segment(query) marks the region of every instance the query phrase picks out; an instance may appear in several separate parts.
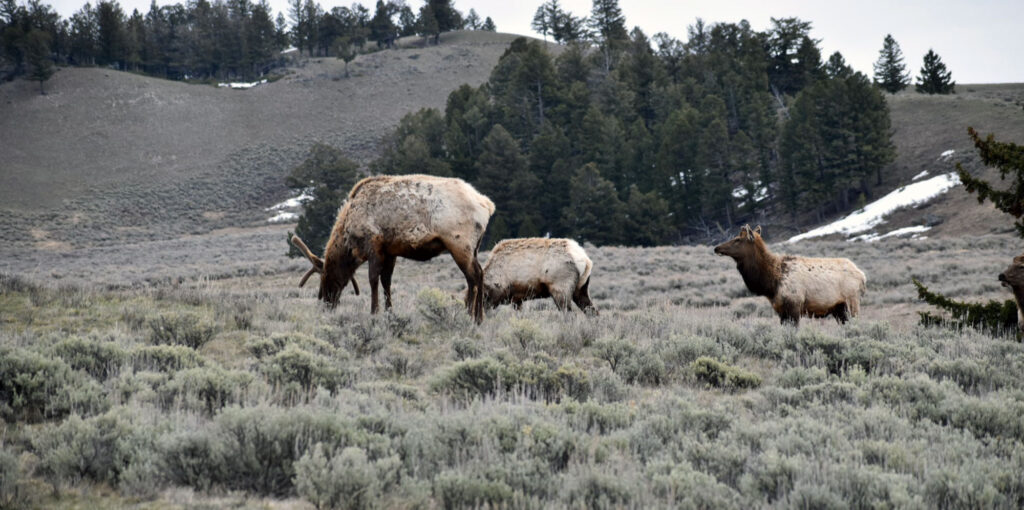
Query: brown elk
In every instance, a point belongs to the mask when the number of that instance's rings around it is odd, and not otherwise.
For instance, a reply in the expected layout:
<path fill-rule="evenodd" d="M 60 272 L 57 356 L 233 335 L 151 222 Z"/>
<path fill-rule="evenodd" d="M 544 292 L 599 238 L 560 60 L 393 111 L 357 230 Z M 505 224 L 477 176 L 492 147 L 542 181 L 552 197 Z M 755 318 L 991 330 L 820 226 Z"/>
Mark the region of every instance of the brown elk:
<path fill-rule="evenodd" d="M 315 272 L 321 276 L 318 298 L 334 306 L 346 284 L 351 280 L 358 295 L 358 289 L 353 278 L 354 272 L 364 262 L 369 262 L 369 278 L 371 289 L 371 313 L 378 312 L 378 282 L 383 283 L 385 307 L 391 309 L 391 279 L 397 258 L 402 257 L 420 261 L 428 260 L 444 252 L 449 252 L 467 280 L 466 306 L 478 324 L 483 319 L 483 271 L 477 259 L 480 242 L 495 207 L 491 200 L 460 179 L 421 175 L 377 176 L 363 179 L 354 186 L 340 210 L 322 259 L 313 254 L 297 236 L 291 240 L 309 259 L 314 266 L 301 278 L 300 287 Z"/>
<path fill-rule="evenodd" d="M 1018 330 L 1024 331 L 1024 312 L 1022 312 L 1022 303 L 1024 303 L 1024 254 L 1015 257 L 1009 267 L 1002 273 L 998 276 L 998 280 L 1005 286 L 1010 288 L 1014 295 L 1017 304 L 1018 316 Z"/>
<path fill-rule="evenodd" d="M 567 239 L 527 238 L 503 240 L 494 247 L 484 269 L 484 281 L 485 303 L 490 309 L 505 303 L 511 303 L 519 310 L 524 300 L 551 297 L 559 310 L 568 311 L 571 307 L 570 301 L 574 303 L 585 313 L 597 315 L 597 309 L 593 306 L 589 294 L 589 285 L 593 263 L 576 241 Z"/>
<path fill-rule="evenodd" d="M 801 316 L 820 318 L 831 315 L 841 324 L 859 314 L 860 297 L 866 290 L 866 276 L 851 260 L 843 258 L 815 258 L 773 254 L 762 239 L 760 226 L 752 229 L 747 225 L 741 228 L 738 236 L 715 247 L 716 254 L 732 257 L 748 289 L 755 294 L 767 297 L 783 323 L 790 322 L 797 326 Z"/>

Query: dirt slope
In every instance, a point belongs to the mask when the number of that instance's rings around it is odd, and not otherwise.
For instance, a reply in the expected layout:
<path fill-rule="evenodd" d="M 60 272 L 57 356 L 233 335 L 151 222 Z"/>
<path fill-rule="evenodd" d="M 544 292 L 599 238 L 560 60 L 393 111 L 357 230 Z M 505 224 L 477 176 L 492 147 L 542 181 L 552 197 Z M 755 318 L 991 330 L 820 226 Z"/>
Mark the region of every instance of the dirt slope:
<path fill-rule="evenodd" d="M 156 238 L 242 224 L 255 218 L 251 213 L 283 194 L 282 178 L 315 140 L 339 146 L 357 160 L 370 160 L 381 137 L 405 114 L 426 107 L 443 108 L 449 92 L 465 82 L 476 86 L 484 81 L 514 35 L 468 32 L 445 35 L 441 46 L 419 47 L 419 39 L 405 41 L 401 49 L 362 55 L 349 65 L 351 78 L 344 78 L 343 62 L 332 57 L 305 61 L 281 80 L 244 91 L 181 83 L 102 69 L 63 68 L 47 83 L 48 95 L 40 96 L 36 85 L 22 80 L 0 85 L 0 162 L 0 239 L 16 243 L 47 241 L 50 246 L 79 246 L 116 241 L 128 235 Z"/>

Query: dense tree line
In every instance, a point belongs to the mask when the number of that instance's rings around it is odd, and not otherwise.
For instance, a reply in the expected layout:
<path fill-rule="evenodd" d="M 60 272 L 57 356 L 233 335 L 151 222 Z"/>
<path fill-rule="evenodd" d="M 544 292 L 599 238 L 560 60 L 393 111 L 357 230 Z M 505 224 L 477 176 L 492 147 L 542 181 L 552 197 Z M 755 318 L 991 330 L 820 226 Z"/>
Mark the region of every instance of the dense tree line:
<path fill-rule="evenodd" d="M 417 15 L 403 2 L 378 0 L 373 13 L 358 3 L 326 10 L 313 0 L 292 0 L 289 10 L 290 24 L 281 12 L 275 16 L 266 0 L 193 0 L 185 4 L 159 5 L 154 1 L 145 15 L 136 10 L 126 14 L 116 0 L 102 0 L 94 5 L 87 3 L 68 19 L 62 19 L 51 7 L 35 0 L 19 6 L 15 0 L 0 0 L 0 79 L 26 75 L 42 83 L 52 72 L 52 64 L 68 65 L 105 66 L 175 79 L 251 78 L 264 74 L 280 63 L 280 51 L 292 44 L 308 55 L 329 55 L 364 50 L 367 41 L 390 47 L 397 37 L 420 34 L 437 42 L 441 32 L 460 29 L 495 30 L 493 21 L 472 11 L 465 17 L 447 0 L 429 0 Z"/>
<path fill-rule="evenodd" d="M 846 210 L 859 200 L 867 198 L 894 156 L 886 99 L 867 77 L 850 69 L 838 53 L 824 64 L 809 22 L 791 18 L 774 20 L 769 31 L 754 31 L 747 22 L 706 25 L 699 20 L 689 28 L 687 42 L 659 32 L 651 39 L 638 28 L 629 31 L 615 0 L 595 0 L 591 16 L 581 20 L 586 38 L 569 40 L 552 29 L 569 16 L 552 0 L 538 7 L 534 27 L 566 46 L 554 56 L 541 42 L 519 39 L 513 42 L 482 87 L 463 86 L 451 93 L 444 111 L 427 109 L 407 115 L 384 143 L 381 157 L 370 166 L 373 173 L 421 172 L 465 178 L 494 200 L 498 209 L 489 229 L 491 242 L 513 236 L 564 235 L 599 244 L 659 244 L 706 238 L 739 223 L 755 220 L 768 212 L 824 215 Z"/>

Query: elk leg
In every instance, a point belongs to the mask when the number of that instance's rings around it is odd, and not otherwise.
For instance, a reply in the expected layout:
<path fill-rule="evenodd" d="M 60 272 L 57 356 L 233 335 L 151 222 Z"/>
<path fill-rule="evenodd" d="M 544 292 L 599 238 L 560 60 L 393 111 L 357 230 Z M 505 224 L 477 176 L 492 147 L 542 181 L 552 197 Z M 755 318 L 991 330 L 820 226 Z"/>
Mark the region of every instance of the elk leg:
<path fill-rule="evenodd" d="M 566 312 L 571 311 L 570 298 L 571 298 L 569 294 L 559 289 L 549 287 L 548 291 L 555 303 L 559 311 Z"/>
<path fill-rule="evenodd" d="M 466 303 L 467 309 L 470 314 L 478 324 L 482 322 L 483 314 L 483 271 L 473 252 L 467 247 L 456 247 L 446 246 L 451 254 L 453 259 L 465 276 L 467 283 Z"/>
<path fill-rule="evenodd" d="M 777 306 L 775 308 L 780 320 L 783 325 L 791 324 L 795 327 L 799 325 L 800 317 L 800 307 L 793 301 L 785 300 Z"/>
<path fill-rule="evenodd" d="M 395 257 L 387 257 L 382 261 L 380 278 L 383 287 L 385 302 L 385 307 L 388 311 L 392 308 L 391 293 L 391 280 L 397 258 Z"/>
<path fill-rule="evenodd" d="M 832 308 L 830 314 L 836 319 L 839 324 L 845 324 L 848 320 L 848 308 L 846 302 L 841 302 Z"/>
<path fill-rule="evenodd" d="M 599 315 L 591 300 L 589 294 L 589 278 L 573 295 L 573 301 L 585 314 L 592 315 Z"/>
<path fill-rule="evenodd" d="M 378 297 L 379 288 L 378 289 L 382 268 L 382 264 L 377 257 L 371 257 L 369 261 L 369 281 L 371 289 L 371 314 L 376 314 L 379 308 Z"/>

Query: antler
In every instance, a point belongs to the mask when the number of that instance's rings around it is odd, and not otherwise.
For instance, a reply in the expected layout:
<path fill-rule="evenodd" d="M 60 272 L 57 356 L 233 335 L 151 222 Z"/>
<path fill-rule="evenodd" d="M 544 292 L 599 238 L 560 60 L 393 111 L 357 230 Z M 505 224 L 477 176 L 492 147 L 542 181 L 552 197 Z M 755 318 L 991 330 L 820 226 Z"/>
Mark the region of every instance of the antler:
<path fill-rule="evenodd" d="M 312 263 L 316 271 L 322 273 L 323 267 L 323 260 L 311 252 L 304 242 L 297 236 L 293 234 L 291 238 L 292 244 L 298 248 Z"/>
<path fill-rule="evenodd" d="M 323 259 L 312 253 L 304 242 L 297 236 L 293 234 L 291 238 L 291 242 L 295 246 L 310 260 L 313 265 L 304 275 L 300 281 L 299 287 L 303 287 L 308 280 L 314 273 L 319 273 L 322 277 L 324 265 Z M 360 291 L 355 279 L 353 275 L 351 281 L 355 295 L 359 295 Z"/>

